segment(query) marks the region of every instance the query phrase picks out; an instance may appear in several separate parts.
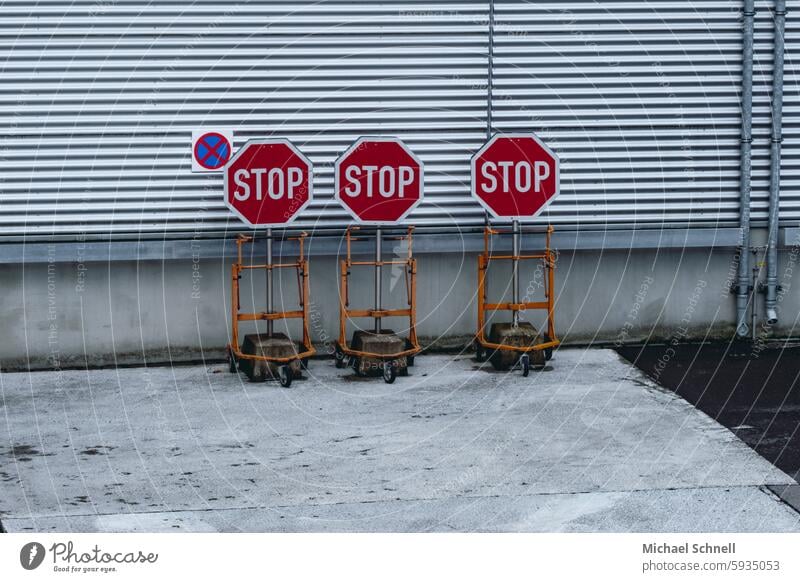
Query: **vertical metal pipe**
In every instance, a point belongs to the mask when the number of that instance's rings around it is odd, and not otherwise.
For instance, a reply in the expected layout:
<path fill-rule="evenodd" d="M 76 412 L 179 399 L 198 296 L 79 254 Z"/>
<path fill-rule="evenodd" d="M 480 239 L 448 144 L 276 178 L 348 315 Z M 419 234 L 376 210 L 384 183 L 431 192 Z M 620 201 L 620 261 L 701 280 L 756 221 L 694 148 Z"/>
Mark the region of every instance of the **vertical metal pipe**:
<path fill-rule="evenodd" d="M 494 52 L 494 39 L 495 9 L 494 0 L 489 0 L 488 30 L 487 49 L 487 91 L 486 114 L 486 140 L 491 140 L 493 129 L 493 84 Z M 485 226 L 489 226 L 489 213 L 485 210 L 484 215 Z"/>
<path fill-rule="evenodd" d="M 494 0 L 489 0 L 488 30 L 487 65 L 487 119 L 486 136 L 487 140 L 491 138 L 492 134 L 493 116 L 493 66 L 494 44 L 494 21 L 495 17 L 494 10 Z"/>
<path fill-rule="evenodd" d="M 749 258 L 750 236 L 750 202 L 751 196 L 753 93 L 753 69 L 755 0 L 745 0 L 743 8 L 743 46 L 742 69 L 742 88 L 741 107 L 742 111 L 740 169 L 740 234 L 738 275 L 736 288 L 737 317 L 736 334 L 741 338 L 748 337 L 748 303 L 751 296 Z"/>
<path fill-rule="evenodd" d="M 768 230 L 767 257 L 766 298 L 765 304 L 767 324 L 774 325 L 778 320 L 776 307 L 778 284 L 777 276 L 778 262 L 778 238 L 780 191 L 783 98 L 784 70 L 784 41 L 786 10 L 786 0 L 775 0 L 774 15 L 774 42 L 772 104 L 772 127 Z"/>
<path fill-rule="evenodd" d="M 751 314 L 751 339 L 754 344 L 757 340 L 757 320 L 758 314 L 757 303 L 755 298 L 759 277 L 759 268 L 757 264 L 757 253 L 753 252 L 753 261 L 754 265 L 752 271 L 752 296 L 750 304 Z"/>
<path fill-rule="evenodd" d="M 271 268 L 273 264 L 273 245 L 272 230 L 270 227 L 267 231 L 267 247 L 266 251 L 267 277 L 266 287 L 267 303 L 267 313 L 274 313 L 273 283 L 273 269 Z M 273 320 L 267 320 L 267 333 L 269 337 L 273 335 Z"/>
<path fill-rule="evenodd" d="M 381 228 L 377 228 L 376 233 L 376 245 L 375 262 L 376 260 L 374 289 L 375 293 L 375 310 L 382 310 L 382 266 L 380 263 L 382 259 L 382 233 Z M 381 333 L 381 318 L 377 317 L 375 319 L 374 330 L 376 334 Z"/>
<path fill-rule="evenodd" d="M 519 303 L 519 265 L 520 245 L 520 224 L 518 220 L 514 220 L 512 230 L 512 251 L 513 255 L 512 262 L 512 302 L 515 304 Z M 515 308 L 512 312 L 512 326 L 517 327 L 519 323 L 519 311 Z"/>

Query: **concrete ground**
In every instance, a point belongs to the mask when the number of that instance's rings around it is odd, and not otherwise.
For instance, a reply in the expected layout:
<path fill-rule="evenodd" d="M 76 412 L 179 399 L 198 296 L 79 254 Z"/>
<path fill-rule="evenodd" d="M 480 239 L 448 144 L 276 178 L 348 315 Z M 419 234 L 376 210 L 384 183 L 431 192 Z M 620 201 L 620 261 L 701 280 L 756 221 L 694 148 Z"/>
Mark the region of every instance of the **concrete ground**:
<path fill-rule="evenodd" d="M 745 445 L 735 435 L 675 395 L 662 390 L 610 350 L 561 349 L 546 370 L 522 379 L 520 372 L 498 373 L 476 363 L 471 356 L 421 356 L 410 376 L 388 386 L 380 379 L 361 379 L 323 359 L 311 362 L 311 378 L 284 390 L 274 383 L 254 384 L 228 372 L 225 365 L 0 374 L 0 520 L 11 531 L 800 531 L 800 516 L 767 488 L 794 482 Z"/>

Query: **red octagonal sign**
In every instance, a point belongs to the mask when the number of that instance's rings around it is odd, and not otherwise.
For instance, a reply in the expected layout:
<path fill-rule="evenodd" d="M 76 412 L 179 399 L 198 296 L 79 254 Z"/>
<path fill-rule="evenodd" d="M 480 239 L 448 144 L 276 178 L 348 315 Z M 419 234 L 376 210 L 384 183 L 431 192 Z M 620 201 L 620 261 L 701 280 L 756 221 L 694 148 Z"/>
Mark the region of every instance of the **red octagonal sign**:
<path fill-rule="evenodd" d="M 559 194 L 559 158 L 534 133 L 495 135 L 473 156 L 471 167 L 472 194 L 495 218 L 531 219 L 540 213 Z"/>
<path fill-rule="evenodd" d="M 245 222 L 253 227 L 272 227 L 285 225 L 293 220 L 312 199 L 312 163 L 287 140 L 283 139 L 249 140 L 225 166 L 225 204 Z"/>
<path fill-rule="evenodd" d="M 358 140 L 335 162 L 335 197 L 358 222 L 369 224 L 394 224 L 405 218 L 423 199 L 423 163 L 397 138 L 363 137 Z"/>

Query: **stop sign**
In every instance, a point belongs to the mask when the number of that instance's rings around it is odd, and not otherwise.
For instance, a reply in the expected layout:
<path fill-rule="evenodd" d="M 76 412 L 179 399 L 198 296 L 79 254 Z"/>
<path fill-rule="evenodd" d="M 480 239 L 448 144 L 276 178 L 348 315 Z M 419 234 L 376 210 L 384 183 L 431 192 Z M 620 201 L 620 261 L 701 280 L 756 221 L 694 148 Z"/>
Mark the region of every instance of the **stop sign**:
<path fill-rule="evenodd" d="M 530 219 L 539 214 L 559 193 L 559 158 L 535 134 L 495 135 L 473 156 L 471 166 L 471 194 L 496 218 Z"/>
<path fill-rule="evenodd" d="M 224 179 L 225 204 L 245 222 L 253 227 L 269 227 L 285 225 L 293 220 L 312 199 L 312 163 L 287 140 L 283 139 L 249 140 L 226 165 Z"/>
<path fill-rule="evenodd" d="M 423 200 L 423 163 L 397 138 L 361 137 L 335 163 L 335 197 L 358 222 L 369 224 L 392 224 L 400 221 Z"/>

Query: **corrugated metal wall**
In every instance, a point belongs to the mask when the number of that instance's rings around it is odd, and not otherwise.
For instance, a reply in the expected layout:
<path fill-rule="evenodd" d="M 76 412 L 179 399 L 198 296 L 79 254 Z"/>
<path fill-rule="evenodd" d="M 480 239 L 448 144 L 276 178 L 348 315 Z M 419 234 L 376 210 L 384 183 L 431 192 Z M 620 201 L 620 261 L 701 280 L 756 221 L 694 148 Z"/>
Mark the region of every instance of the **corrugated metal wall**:
<path fill-rule="evenodd" d="M 785 50 L 784 109 L 780 214 L 782 223 L 797 225 L 800 220 L 800 0 L 788 0 L 785 39 L 786 45 Z M 758 168 L 758 191 L 753 193 L 758 196 L 753 203 L 756 208 L 755 214 L 766 222 L 767 212 L 770 120 L 769 108 L 770 104 L 773 39 L 772 23 L 769 12 L 773 2 L 763 0 L 756 3 L 762 13 L 757 22 L 756 50 L 757 72 L 762 70 L 761 86 L 756 85 L 755 97 L 761 122 L 756 129 L 760 140 L 759 157 L 754 160 L 754 170 Z"/>
<path fill-rule="evenodd" d="M 361 134 L 387 134 L 402 137 L 426 163 L 426 202 L 410 216 L 415 223 L 480 223 L 483 210 L 469 199 L 469 158 L 485 139 L 488 71 L 488 2 L 421 3 L 261 2 L 230 4 L 200 0 L 185 2 L 94 1 L 62 3 L 3 2 L 0 32 L 0 235 L 92 233 L 221 231 L 242 228 L 221 202 L 221 176 L 190 173 L 190 130 L 202 125 L 234 128 L 238 147 L 250 137 L 285 136 L 296 143 L 316 165 L 315 201 L 300 226 L 343 224 L 347 217 L 332 200 L 332 161 Z M 619 0 L 612 2 L 496 2 L 493 118 L 496 130 L 537 130 L 562 157 L 562 196 L 544 219 L 560 225 L 638 225 L 735 224 L 738 216 L 739 99 L 741 47 L 740 2 L 728 0 Z M 765 219 L 769 117 L 767 94 L 771 64 L 771 22 L 762 1 L 757 26 L 755 220 Z M 799 139 L 797 76 L 790 53 L 787 62 L 785 218 L 800 219 L 796 171 Z M 797 43 L 798 19 L 790 10 L 787 51 Z"/>
<path fill-rule="evenodd" d="M 443 214 L 481 216 L 481 210 L 468 199 L 469 158 L 486 134 L 487 2 L 418 3 L 282 2 L 223 3 L 200 0 L 185 2 L 94 2 L 48 3 L 30 9 L 27 2 L 6 2 L 0 22 L 3 70 L 2 127 L 11 133 L 3 138 L 3 192 L 0 228 L 4 233 L 198 230 L 242 229 L 240 222 L 222 204 L 222 176 L 190 174 L 190 130 L 201 125 L 234 128 L 237 147 L 253 137 L 282 136 L 291 139 L 316 164 L 318 201 L 304 213 L 324 224 L 343 223 L 347 214 L 331 201 L 334 159 L 362 134 L 388 134 L 402 137 L 425 162 L 427 205 L 415 212 L 416 221 L 436 221 Z"/>
<path fill-rule="evenodd" d="M 501 2 L 497 3 L 495 66 L 496 128 L 505 131 L 533 127 L 562 155 L 562 198 L 550 207 L 550 218 L 554 224 L 626 224 L 659 226 L 681 223 L 723 225 L 737 225 L 739 201 L 741 111 L 740 100 L 742 44 L 741 2 L 726 0 L 688 1 L 616 1 L 610 2 Z M 772 2 L 760 2 L 757 23 L 756 104 L 754 128 L 754 221 L 766 220 L 770 120 L 768 95 L 772 61 L 772 22 L 768 9 Z M 798 112 L 787 107 L 786 128 L 796 123 Z M 787 189 L 795 186 L 789 179 L 784 184 Z"/>

